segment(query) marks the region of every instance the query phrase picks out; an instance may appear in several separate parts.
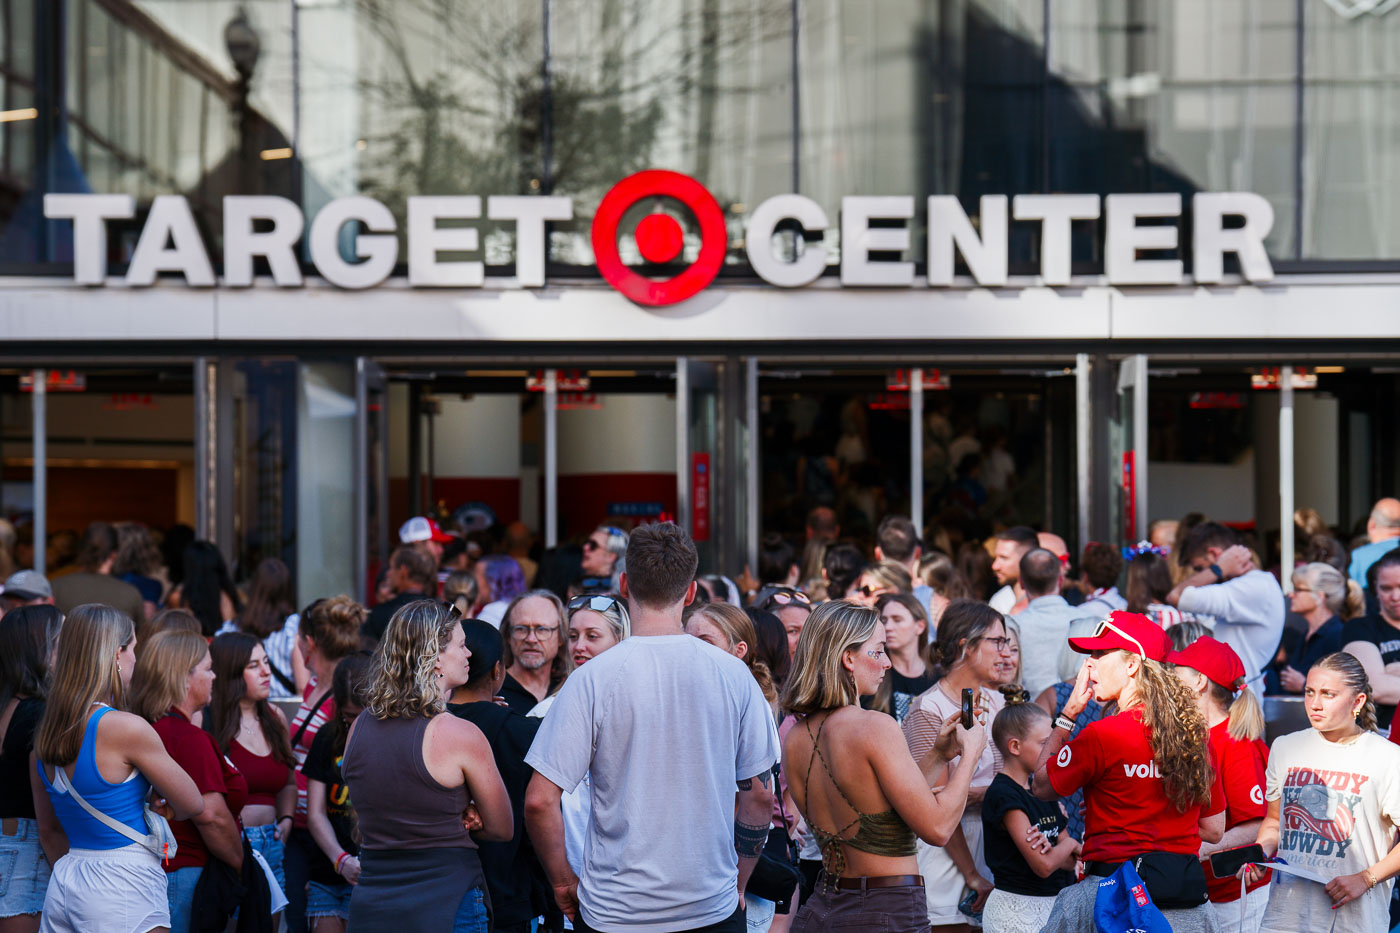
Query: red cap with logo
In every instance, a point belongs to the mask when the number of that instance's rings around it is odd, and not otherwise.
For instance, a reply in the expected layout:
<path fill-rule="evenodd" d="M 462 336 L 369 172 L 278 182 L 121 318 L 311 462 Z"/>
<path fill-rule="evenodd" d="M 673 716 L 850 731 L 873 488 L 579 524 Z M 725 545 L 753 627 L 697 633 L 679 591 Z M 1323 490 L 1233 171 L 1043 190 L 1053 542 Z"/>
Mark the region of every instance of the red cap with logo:
<path fill-rule="evenodd" d="M 1203 636 L 1183 650 L 1171 652 L 1166 659 L 1168 663 L 1191 668 L 1203 674 L 1212 682 L 1233 692 L 1247 675 L 1241 660 L 1230 646 L 1211 637 Z"/>
<path fill-rule="evenodd" d="M 423 516 L 415 516 L 404 523 L 399 530 L 401 542 L 405 544 L 410 544 L 422 541 L 432 541 L 440 543 L 446 543 L 453 540 L 452 536 L 443 531 L 436 521 Z"/>
<path fill-rule="evenodd" d="M 1069 639 L 1069 646 L 1077 652 L 1086 654 L 1102 650 L 1124 650 L 1155 661 L 1164 662 L 1171 651 L 1171 642 L 1163 630 L 1144 615 L 1122 611 L 1113 611 L 1107 618 L 1100 621 L 1094 635 Z"/>

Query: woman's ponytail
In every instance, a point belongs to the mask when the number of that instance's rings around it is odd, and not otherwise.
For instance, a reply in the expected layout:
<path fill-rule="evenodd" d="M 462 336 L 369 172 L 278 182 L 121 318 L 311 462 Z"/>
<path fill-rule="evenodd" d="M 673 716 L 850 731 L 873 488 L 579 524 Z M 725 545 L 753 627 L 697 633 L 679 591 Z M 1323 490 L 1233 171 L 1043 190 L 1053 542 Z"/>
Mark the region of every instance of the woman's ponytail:
<path fill-rule="evenodd" d="M 1348 580 L 1345 599 L 1340 616 L 1343 621 L 1349 621 L 1360 617 L 1365 614 L 1365 597 L 1363 588 L 1354 580 Z"/>
<path fill-rule="evenodd" d="M 1314 663 L 1313 669 L 1318 669 L 1332 671 L 1341 675 L 1344 683 L 1355 694 L 1364 694 L 1365 701 L 1356 717 L 1357 724 L 1365 731 L 1376 731 L 1378 727 L 1376 709 L 1372 696 L 1372 688 L 1363 666 L 1356 657 L 1346 652 L 1336 652 L 1325 657 Z"/>
<path fill-rule="evenodd" d="M 1246 685 L 1242 685 L 1228 705 L 1228 735 L 1237 741 L 1253 741 L 1261 738 L 1265 731 L 1265 718 L 1261 707 L 1253 691 Z"/>

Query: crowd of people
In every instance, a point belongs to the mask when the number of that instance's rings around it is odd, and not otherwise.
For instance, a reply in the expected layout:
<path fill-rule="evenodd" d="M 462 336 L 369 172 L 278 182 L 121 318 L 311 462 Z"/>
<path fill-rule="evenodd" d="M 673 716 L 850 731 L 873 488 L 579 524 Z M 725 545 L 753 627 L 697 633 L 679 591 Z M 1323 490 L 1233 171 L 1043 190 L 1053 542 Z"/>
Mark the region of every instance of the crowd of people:
<path fill-rule="evenodd" d="M 0 933 L 238 930 L 679 933 L 1175 930 L 1182 931 L 1390 931 L 1393 878 L 1400 873 L 1400 738 L 1390 726 L 1400 695 L 1400 500 L 1382 499 L 1358 539 L 1345 542 L 1311 510 L 1297 513 L 1299 556 L 1292 567 L 1268 566 L 1250 535 L 1197 514 L 1153 524 L 1149 540 L 1068 550 L 1060 534 L 1016 525 L 950 554 L 944 531 L 886 515 L 871 542 L 845 541 L 830 509 L 813 510 L 804 542 L 765 536 L 758 565 L 733 577 L 700 573 L 695 544 L 673 523 L 597 527 L 576 546 L 541 551 L 519 523 L 483 537 L 412 517 L 367 598 L 326 594 L 298 609 L 292 572 L 277 558 L 262 559 L 239 586 L 215 546 L 183 535 L 178 552 L 136 523 L 90 525 L 62 574 L 11 567 L 0 602 Z M 1308 727 L 1269 737 L 1261 697 L 1296 697 Z"/>

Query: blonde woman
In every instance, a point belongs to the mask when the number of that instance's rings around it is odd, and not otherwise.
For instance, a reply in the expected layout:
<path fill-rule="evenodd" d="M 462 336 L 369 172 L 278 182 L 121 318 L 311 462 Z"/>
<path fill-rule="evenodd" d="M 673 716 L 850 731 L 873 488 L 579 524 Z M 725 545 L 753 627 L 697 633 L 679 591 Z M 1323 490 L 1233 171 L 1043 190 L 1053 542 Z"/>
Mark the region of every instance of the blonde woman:
<path fill-rule="evenodd" d="M 68 614 L 60 634 L 44 713 L 36 732 L 32 786 L 41 841 L 53 870 L 42 913 L 42 929 L 63 933 L 145 933 L 170 927 L 166 877 L 157 854 L 91 815 L 73 797 L 70 786 L 92 807 L 142 836 L 150 834 L 142 809 L 153 787 L 167 803 L 167 814 L 176 820 L 199 816 L 204 805 L 195 783 L 168 754 L 153 727 L 138 716 L 118 711 L 135 668 L 135 631 L 130 617 L 103 605 L 83 605 Z"/>
<path fill-rule="evenodd" d="M 360 877 L 351 898 L 348 927 L 402 933 L 440 933 L 444 930 L 484 928 L 487 922 L 486 887 L 476 841 L 506 841 L 513 836 L 511 806 L 490 746 L 480 729 L 446 711 L 445 698 L 469 679 L 469 653 L 457 611 L 438 601 L 425 599 L 408 603 L 396 610 L 373 657 L 366 706 L 349 733 L 342 762 L 342 776 L 353 792 L 361 838 Z M 479 819 L 470 818 L 468 806 L 474 806 Z"/>
<path fill-rule="evenodd" d="M 1207 742 L 1208 727 L 1192 693 L 1165 663 L 1172 648 L 1168 636 L 1147 616 L 1118 611 L 1098 623 L 1093 636 L 1070 638 L 1070 646 L 1088 657 L 1040 755 L 1032 791 L 1046 801 L 1084 789 L 1085 833 L 1082 852 L 1087 880 L 1060 892 L 1047 931 L 1093 929 L 1093 909 L 1100 878 L 1112 875 L 1123 862 L 1132 861 L 1156 906 L 1186 928 L 1212 928 L 1205 876 L 1197 857 L 1203 842 L 1219 842 L 1225 823 L 1222 801 L 1214 794 L 1215 778 Z M 1073 740 L 1066 743 L 1076 718 L 1092 697 L 1103 703 L 1117 701 L 1119 712 L 1085 726 Z"/>
<path fill-rule="evenodd" d="M 880 596 L 891 593 L 913 593 L 913 582 L 908 570 L 901 564 L 887 559 L 864 567 L 846 595 L 846 597 L 857 604 L 874 607 Z"/>
<path fill-rule="evenodd" d="M 756 649 L 757 637 L 751 618 L 741 609 L 727 602 L 691 604 L 684 617 L 685 632 L 742 660 L 754 676 L 770 706 L 777 700 L 777 692 L 771 672 L 766 664 L 757 659 Z"/>
<path fill-rule="evenodd" d="M 1329 930 L 1335 933 L 1365 933 L 1388 930 L 1392 881 L 1400 870 L 1400 846 L 1395 842 L 1400 820 L 1400 748 L 1376 733 L 1376 715 L 1365 670 L 1355 656 L 1338 652 L 1317 661 L 1308 674 L 1303 702 L 1312 728 L 1276 738 L 1268 761 L 1265 796 L 1269 806 L 1257 839 L 1267 856 L 1279 855 L 1289 865 L 1307 872 L 1316 880 L 1279 871 L 1260 928 L 1261 933 L 1290 933 L 1301 930 Z M 1260 880 L 1260 870 L 1248 867 L 1242 873 L 1250 884 Z"/>
<path fill-rule="evenodd" d="M 208 644 L 201 634 L 169 630 L 153 637 L 141 650 L 132 680 L 130 710 L 151 723 L 169 754 L 194 781 L 205 801 L 200 816 L 171 825 L 179 848 L 175 857 L 162 862 L 167 873 L 171 933 L 182 933 L 191 929 L 196 885 L 211 856 L 241 871 L 244 852 L 239 824 L 234 816 L 242 811 L 248 795 L 248 781 L 221 752 L 213 736 L 193 721 L 210 704 L 215 676 Z"/>
<path fill-rule="evenodd" d="M 1264 790 L 1268 748 L 1262 739 L 1266 721 L 1255 695 L 1246 684 L 1244 665 L 1232 648 L 1206 635 L 1167 656 L 1177 675 L 1196 697 L 1198 709 L 1206 717 L 1212 758 L 1220 776 L 1226 811 L 1225 835 L 1216 843 L 1204 843 L 1200 851 L 1212 903 L 1223 933 L 1255 933 L 1268 900 L 1267 877 L 1257 880 L 1247 892 L 1243 912 L 1240 908 L 1241 888 L 1235 876 L 1217 878 L 1205 860 L 1214 852 L 1255 844 L 1265 811 Z"/>
<path fill-rule="evenodd" d="M 915 856 L 916 836 L 933 845 L 944 845 L 960 822 L 971 778 L 986 742 L 985 727 L 977 720 L 969 731 L 951 723 L 916 765 L 897 724 L 887 714 L 860 709 L 859 696 L 873 694 L 891 666 L 886 656 L 884 627 L 875 611 L 843 600 L 820 605 L 804 626 L 781 702 L 800 719 L 783 742 L 783 757 L 793 799 L 821 845 L 823 869 L 815 895 L 802 905 L 792 927 L 793 933 L 847 928 L 878 933 L 928 933 L 924 887 Z M 942 788 L 933 792 L 954 756 L 961 759 Z"/>

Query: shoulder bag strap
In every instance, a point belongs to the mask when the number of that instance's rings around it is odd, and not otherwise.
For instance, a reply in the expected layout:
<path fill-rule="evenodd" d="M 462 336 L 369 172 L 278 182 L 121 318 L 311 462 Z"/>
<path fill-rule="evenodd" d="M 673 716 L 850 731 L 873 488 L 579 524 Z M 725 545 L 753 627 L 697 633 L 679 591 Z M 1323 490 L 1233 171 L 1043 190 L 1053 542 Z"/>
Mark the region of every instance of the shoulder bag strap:
<path fill-rule="evenodd" d="M 139 844 L 149 848 L 150 844 L 149 836 L 140 834 L 127 825 L 97 809 L 85 800 L 68 778 L 62 767 L 55 766 L 54 787 L 61 792 L 66 793 L 89 814 L 109 828 Z"/>
<path fill-rule="evenodd" d="M 270 652 L 267 651 L 266 640 L 261 643 L 264 649 L 270 671 L 276 680 L 288 691 L 295 695 L 296 691 L 296 686 L 294 680 L 281 670 L 272 660 Z"/>

